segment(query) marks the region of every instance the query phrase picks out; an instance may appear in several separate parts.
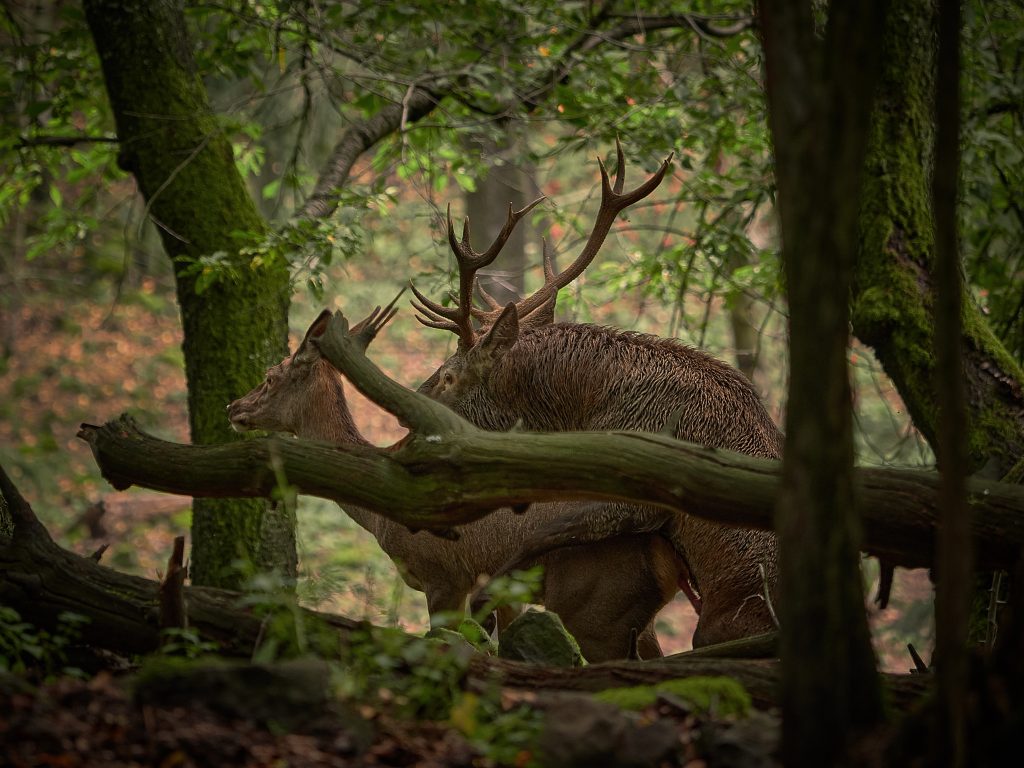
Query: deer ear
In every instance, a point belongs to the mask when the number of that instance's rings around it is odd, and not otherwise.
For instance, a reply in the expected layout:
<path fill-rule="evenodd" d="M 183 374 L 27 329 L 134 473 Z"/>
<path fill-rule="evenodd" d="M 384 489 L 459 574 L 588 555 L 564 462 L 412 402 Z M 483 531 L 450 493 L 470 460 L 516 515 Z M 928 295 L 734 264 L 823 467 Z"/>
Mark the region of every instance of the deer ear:
<path fill-rule="evenodd" d="M 311 349 L 311 340 L 318 338 L 323 335 L 332 316 L 330 310 L 325 309 L 320 314 L 311 324 L 307 330 L 305 335 L 295 354 L 297 356 Z"/>
<path fill-rule="evenodd" d="M 535 310 L 531 313 L 524 317 L 519 318 L 521 328 L 537 328 L 554 323 L 554 318 L 557 295 L 557 291 L 552 293 L 551 297 Z"/>
<path fill-rule="evenodd" d="M 509 303 L 505 308 L 478 345 L 481 351 L 492 354 L 505 351 L 517 341 L 519 334 L 519 321 L 517 309 L 515 303 Z"/>

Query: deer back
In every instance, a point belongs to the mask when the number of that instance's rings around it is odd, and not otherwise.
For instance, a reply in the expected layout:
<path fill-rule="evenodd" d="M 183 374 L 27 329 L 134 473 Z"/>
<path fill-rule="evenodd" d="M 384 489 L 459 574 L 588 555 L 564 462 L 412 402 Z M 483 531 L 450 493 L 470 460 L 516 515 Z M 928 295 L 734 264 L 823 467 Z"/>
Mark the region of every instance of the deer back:
<path fill-rule="evenodd" d="M 747 379 L 731 366 L 699 350 L 655 336 L 584 324 L 556 324 L 525 330 L 517 336 L 507 335 L 499 322 L 492 331 L 501 341 L 485 340 L 467 352 L 458 352 L 419 388 L 480 426 L 505 431 L 520 422 L 525 429 L 539 432 L 620 429 L 661 432 L 670 419 L 675 420 L 674 435 L 682 440 L 773 459 L 781 454 L 782 436 Z"/>
<path fill-rule="evenodd" d="M 748 380 L 734 368 L 704 352 L 664 338 L 584 324 L 556 324 L 518 331 L 514 309 L 507 311 L 471 349 L 458 351 L 420 388 L 481 427 L 504 431 L 515 425 L 533 431 L 634 430 L 658 432 L 670 424 L 673 435 L 681 440 L 767 458 L 781 456 L 782 436 Z M 682 555 L 702 602 L 702 613 L 693 644 L 700 645 L 766 631 L 774 628 L 763 597 L 766 587 L 773 600 L 777 578 L 777 548 L 773 533 L 727 527 L 689 515 L 673 517 L 663 530 Z M 631 516 L 641 530 L 651 513 L 642 507 L 616 506 L 616 514 Z M 621 532 L 624 527 L 601 524 Z"/>

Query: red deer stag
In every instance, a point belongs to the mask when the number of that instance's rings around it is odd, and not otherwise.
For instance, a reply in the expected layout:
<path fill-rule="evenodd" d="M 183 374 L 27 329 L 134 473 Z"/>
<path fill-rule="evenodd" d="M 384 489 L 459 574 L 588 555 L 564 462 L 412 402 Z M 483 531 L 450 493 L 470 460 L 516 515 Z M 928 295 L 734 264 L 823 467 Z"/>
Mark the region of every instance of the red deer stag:
<path fill-rule="evenodd" d="M 602 202 L 592 232 L 577 259 L 556 276 L 547 247 L 544 252 L 545 283 L 535 294 L 503 308 L 484 294 L 490 309 L 473 307 L 476 272 L 494 261 L 514 225 L 527 211 L 510 212 L 505 226 L 490 249 L 481 254 L 470 249 L 468 220 L 461 241 L 456 238 L 449 213 L 449 240 L 461 271 L 458 304 L 448 307 L 435 303 L 414 288 L 422 324 L 455 332 L 459 339 L 457 351 L 419 389 L 479 426 L 493 430 L 569 431 L 612 430 L 668 431 L 681 440 L 768 458 L 780 457 L 782 441 L 779 431 L 746 378 L 726 363 L 672 340 L 585 324 L 553 323 L 557 292 L 578 277 L 596 256 L 618 213 L 651 193 L 662 180 L 670 159 L 644 184 L 623 194 L 624 156 L 618 146 L 618 168 L 613 186 L 602 163 Z M 672 542 L 681 563 L 662 563 L 661 569 L 678 568 L 679 583 L 700 610 L 693 646 L 707 645 L 774 629 L 765 596 L 776 597 L 777 551 L 774 534 L 724 526 L 693 516 L 665 515 L 663 511 L 629 505 L 563 505 L 564 517 L 550 522 L 528 544 L 532 547 L 564 528 L 567 540 L 586 542 L 586 546 L 564 550 L 559 558 L 546 557 L 545 603 L 560 585 L 573 585 L 577 614 L 593 602 L 577 586 L 589 577 L 592 586 L 629 577 L 632 564 L 620 569 L 590 551 L 592 544 L 624 530 L 659 530 Z M 649 562 L 663 557 L 655 535 L 641 538 Z M 643 621 L 630 626 L 651 628 Z"/>
<path fill-rule="evenodd" d="M 543 564 L 546 571 L 544 605 L 557 612 L 578 641 L 586 658 L 594 662 L 624 657 L 629 651 L 631 629 L 638 629 L 637 649 L 644 658 L 662 655 L 650 620 L 677 591 L 680 563 L 670 544 L 663 537 L 634 535 L 575 549 L 568 555 L 545 555 L 523 565 Z M 518 553 L 525 539 L 563 515 L 567 505 L 538 504 L 525 516 L 503 509 L 461 528 L 458 540 L 445 540 L 424 532 L 414 534 L 405 527 L 369 510 L 347 505 L 346 512 L 361 526 L 371 532 L 397 567 L 408 585 L 426 593 L 432 624 L 441 616 L 463 615 L 467 597 L 483 575 L 491 574 Z M 325 310 L 311 325 L 296 352 L 269 370 L 264 382 L 228 407 L 230 421 L 237 430 L 265 429 L 338 444 L 367 444 L 355 425 L 346 401 L 341 374 L 321 356 L 315 341 L 325 330 L 331 314 Z M 390 306 L 380 313 L 379 309 L 349 331 L 366 347 L 395 312 Z M 499 629 L 511 618 L 508 611 L 499 617 Z"/>

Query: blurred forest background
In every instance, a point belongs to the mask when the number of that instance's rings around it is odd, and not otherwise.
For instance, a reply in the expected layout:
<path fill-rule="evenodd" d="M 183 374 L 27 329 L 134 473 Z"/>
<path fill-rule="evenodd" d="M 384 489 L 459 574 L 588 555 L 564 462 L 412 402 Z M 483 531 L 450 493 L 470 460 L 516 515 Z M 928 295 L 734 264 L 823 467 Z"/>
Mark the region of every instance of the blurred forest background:
<path fill-rule="evenodd" d="M 507 253 L 495 264 L 489 288 L 493 293 L 539 284 L 541 237 L 570 255 L 589 229 L 599 194 L 596 158 L 612 159 L 615 136 L 621 137 L 636 179 L 675 151 L 669 180 L 617 227 L 595 265 L 559 302 L 560 317 L 676 337 L 734 363 L 750 377 L 780 424 L 786 383 L 784 319 L 760 48 L 746 2 L 597 4 L 539 0 L 475 2 L 186 2 L 192 54 L 253 199 L 272 228 L 251 251 L 253 260 L 286 259 L 294 288 L 290 315 L 291 345 L 325 305 L 358 318 L 411 281 L 435 297 L 450 289 L 454 268 L 443 225 L 446 204 L 458 218 L 469 212 L 482 242 L 500 226 L 508 201 L 548 196 L 524 229 L 520 253 Z M 98 423 L 129 410 L 148 431 L 180 441 L 188 439 L 182 334 L 171 262 L 163 253 L 158 227 L 129 174 L 118 167 L 118 147 L 100 64 L 79 3 L 5 0 L 0 24 L 0 460 L 60 542 L 84 554 L 109 541 L 105 564 L 151 576 L 190 521 L 189 501 L 143 492 L 114 493 L 100 477 L 86 445 L 74 438 L 80 421 Z M 1007 349 L 1024 360 L 1024 156 L 1024 8 L 1017 2 L 971 0 L 965 5 L 962 245 L 971 290 Z M 372 538 L 327 502 L 302 498 L 299 509 L 300 595 L 310 605 L 414 629 L 427 626 L 424 600 L 406 587 Z M 848 355 L 855 374 L 858 461 L 866 466 L 932 466 L 934 458 L 869 349 L 854 345 Z M 899 573 L 892 606 L 874 615 L 883 668 L 906 669 L 905 643 L 931 647 L 931 590 L 926 573 Z M 415 388 L 453 349 L 450 335 L 419 326 L 405 310 L 373 347 L 372 358 L 397 380 Z M 331 216 L 311 211 L 313 189 L 330 176 L 340 140 L 389 108 L 399 108 L 394 126 L 354 162 Z M 679 597 L 657 627 L 668 652 L 687 648 L 694 616 Z M 354 396 L 358 421 L 372 441 L 385 446 L 402 434 L 391 418 Z M 215 252 L 189 263 L 200 283 L 233 279 L 231 262 Z M 436 109 L 417 108 L 418 87 L 442 95 Z M 598 38 L 580 26 L 587 9 L 604 24 Z M 865 579 L 873 580 L 878 566 L 865 561 Z"/>

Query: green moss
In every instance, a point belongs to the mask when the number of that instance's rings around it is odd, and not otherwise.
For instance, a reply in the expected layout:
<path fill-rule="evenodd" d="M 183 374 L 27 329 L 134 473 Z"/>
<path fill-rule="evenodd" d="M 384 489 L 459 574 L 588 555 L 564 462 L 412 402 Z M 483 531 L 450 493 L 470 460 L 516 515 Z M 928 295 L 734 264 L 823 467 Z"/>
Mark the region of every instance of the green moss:
<path fill-rule="evenodd" d="M 458 633 L 477 650 L 489 654 L 496 654 L 498 649 L 497 643 L 493 640 L 481 624 L 471 618 L 466 618 L 461 621 L 458 628 Z"/>
<path fill-rule="evenodd" d="M 934 243 L 930 179 L 932 162 L 935 29 L 933 4 L 928 0 L 897 0 L 890 13 L 902 23 L 888 26 L 883 46 L 885 67 L 880 81 L 865 164 L 860 219 L 860 244 L 851 294 L 851 318 L 855 335 L 874 349 L 887 374 L 892 378 L 909 410 L 915 425 L 934 447 L 938 420 L 934 388 L 934 333 L 931 282 Z M 1000 343 L 969 295 L 965 293 L 963 324 L 966 351 L 975 358 L 967 363 L 976 371 L 998 371 L 991 381 L 972 381 L 982 389 L 970 393 L 969 448 L 973 469 L 979 469 L 994 456 L 1005 471 L 1024 455 L 1024 438 L 1015 403 L 1000 395 L 998 379 L 1024 381 L 1021 368 Z"/>
<path fill-rule="evenodd" d="M 424 634 L 426 638 L 440 640 L 450 645 L 467 646 L 476 651 L 491 654 L 497 653 L 497 645 L 480 623 L 470 618 L 464 618 L 455 629 L 439 626 L 432 628 Z"/>
<path fill-rule="evenodd" d="M 638 710 L 653 705 L 661 695 L 669 695 L 682 700 L 691 706 L 696 713 L 703 715 L 743 717 L 748 713 L 752 705 L 751 697 L 741 684 L 732 678 L 720 677 L 695 676 L 689 678 L 667 681 L 651 686 L 641 686 L 609 689 L 595 694 L 595 698 L 628 710 Z"/>
<path fill-rule="evenodd" d="M 560 618 L 555 613 L 530 609 L 513 620 L 499 637 L 498 657 L 514 660 L 559 667 L 579 667 L 585 663 L 578 643 L 565 628 Z"/>

